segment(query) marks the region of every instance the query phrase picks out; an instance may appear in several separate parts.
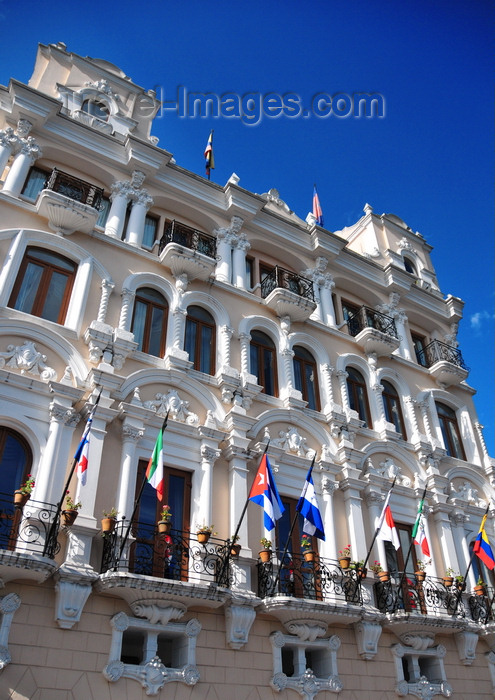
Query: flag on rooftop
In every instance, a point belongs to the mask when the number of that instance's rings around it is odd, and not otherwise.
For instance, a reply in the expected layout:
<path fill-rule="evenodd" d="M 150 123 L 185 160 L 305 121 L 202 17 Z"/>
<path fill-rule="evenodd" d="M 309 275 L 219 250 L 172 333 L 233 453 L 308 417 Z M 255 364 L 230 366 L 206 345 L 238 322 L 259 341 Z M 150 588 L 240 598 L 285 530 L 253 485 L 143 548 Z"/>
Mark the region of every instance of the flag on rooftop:
<path fill-rule="evenodd" d="M 280 518 L 285 510 L 277 490 L 269 462 L 268 456 L 265 454 L 262 459 L 249 494 L 248 498 L 262 507 L 264 511 L 264 527 L 268 530 L 274 529 L 276 521 Z"/>
<path fill-rule="evenodd" d="M 393 518 L 389 502 L 392 488 L 390 489 L 387 495 L 378 525 L 378 538 L 384 541 L 389 541 L 392 543 L 396 550 L 400 548 L 400 542 Z"/>
<path fill-rule="evenodd" d="M 82 486 L 86 485 L 89 459 L 89 453 L 90 435 L 93 418 L 101 396 L 101 390 L 95 402 L 91 407 L 83 434 L 74 456 L 74 460 L 76 463 L 76 474 Z"/>
<path fill-rule="evenodd" d="M 215 168 L 213 149 L 212 143 L 213 139 L 213 130 L 211 130 L 204 153 L 205 160 L 206 174 L 209 180 L 210 178 L 210 170 Z"/>
<path fill-rule="evenodd" d="M 482 519 L 479 532 L 475 541 L 473 551 L 490 570 L 495 569 L 495 561 L 488 537 L 485 530 L 485 523 L 487 518 L 487 514 L 486 512 Z"/>
<path fill-rule="evenodd" d="M 414 543 L 420 546 L 423 554 L 428 557 L 430 556 L 430 550 L 426 535 L 424 524 L 424 515 L 423 513 L 424 501 L 423 497 L 419 503 L 417 516 L 412 531 L 412 538 Z"/>
<path fill-rule="evenodd" d="M 160 431 L 157 438 L 152 455 L 149 461 L 146 472 L 146 478 L 148 482 L 157 492 L 157 497 L 160 502 L 163 501 L 164 489 L 164 467 L 163 444 L 163 432 L 167 423 L 167 418 L 166 418 Z"/>
<path fill-rule="evenodd" d="M 318 195 L 316 185 L 314 185 L 313 200 L 313 215 L 316 219 L 316 223 L 320 226 L 323 226 L 324 221 L 323 214 Z"/>
<path fill-rule="evenodd" d="M 306 479 L 300 498 L 296 507 L 296 511 L 302 514 L 304 518 L 303 528 L 303 532 L 311 536 L 315 536 L 320 539 L 325 540 L 324 528 L 314 488 L 312 473 L 314 463 L 314 459 L 308 471 Z"/>

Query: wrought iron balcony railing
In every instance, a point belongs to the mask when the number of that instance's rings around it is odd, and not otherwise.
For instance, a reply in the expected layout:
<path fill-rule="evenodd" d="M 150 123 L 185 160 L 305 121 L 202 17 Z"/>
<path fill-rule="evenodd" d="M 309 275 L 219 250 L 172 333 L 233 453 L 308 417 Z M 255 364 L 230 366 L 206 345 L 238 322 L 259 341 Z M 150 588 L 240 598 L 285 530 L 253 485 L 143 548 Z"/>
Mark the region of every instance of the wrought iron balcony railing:
<path fill-rule="evenodd" d="M 371 328 L 398 339 L 398 335 L 394 320 L 390 317 L 369 307 L 363 306 L 347 320 L 347 324 L 350 335 L 354 337 L 366 328 Z"/>
<path fill-rule="evenodd" d="M 342 570 L 336 561 L 322 558 L 315 553 L 312 561 L 306 560 L 304 555 L 286 554 L 284 562 L 280 564 L 282 552 L 273 552 L 269 562 L 258 561 L 258 594 L 260 598 L 270 597 L 281 594 L 298 598 L 347 603 L 363 605 L 361 577 L 355 569 Z"/>
<path fill-rule="evenodd" d="M 286 289 L 310 301 L 314 301 L 314 290 L 312 281 L 296 273 L 289 271 L 278 266 L 275 266 L 272 271 L 265 276 L 261 283 L 261 294 L 262 298 L 266 298 L 276 288 Z"/>
<path fill-rule="evenodd" d="M 418 363 L 423 366 L 429 368 L 439 361 L 446 361 L 456 366 L 466 370 L 470 370 L 465 364 L 460 350 L 454 347 L 437 340 L 433 340 L 424 348 L 416 352 Z"/>
<path fill-rule="evenodd" d="M 53 559 L 60 549 L 58 538 L 59 525 L 56 515 L 57 509 L 56 505 L 29 499 L 21 510 L 14 507 L 12 494 L 2 494 L 0 496 L 0 550 L 20 551 L 32 554 L 34 553 L 46 556 Z M 53 527 L 54 519 L 57 521 Z"/>
<path fill-rule="evenodd" d="M 443 579 L 426 576 L 424 580 L 420 580 L 415 574 L 407 574 L 402 581 L 402 573 L 398 571 L 392 579 L 384 582 L 380 581 L 374 584 L 375 602 L 378 609 L 382 612 L 393 613 L 402 612 L 415 613 L 433 616 L 443 614 L 447 614 L 457 618 L 466 618 L 466 611 L 463 596 L 465 585 L 454 582 L 451 586 L 445 586 Z"/>
<path fill-rule="evenodd" d="M 213 583 L 229 588 L 234 581 L 234 570 L 229 564 L 230 542 L 210 537 L 206 543 L 200 543 L 196 534 L 179 530 L 172 529 L 168 532 L 160 533 L 156 526 L 134 521 L 130 529 L 127 544 L 123 546 L 129 524 L 127 520 L 120 520 L 112 532 L 104 535 L 101 574 L 110 571 L 124 571 L 145 576 L 151 576 L 169 580 L 205 583 Z"/>
<path fill-rule="evenodd" d="M 159 244 L 159 249 L 158 253 L 160 254 L 168 243 L 176 243 L 184 247 L 202 254 L 211 258 L 215 258 L 216 254 L 216 239 L 212 236 L 186 225 L 173 220 L 168 226 Z"/>
<path fill-rule="evenodd" d="M 54 168 L 50 176 L 44 184 L 44 189 L 52 190 L 73 200 L 89 206 L 99 211 L 101 206 L 103 194 L 103 189 L 85 181 L 75 177 L 55 168 Z"/>

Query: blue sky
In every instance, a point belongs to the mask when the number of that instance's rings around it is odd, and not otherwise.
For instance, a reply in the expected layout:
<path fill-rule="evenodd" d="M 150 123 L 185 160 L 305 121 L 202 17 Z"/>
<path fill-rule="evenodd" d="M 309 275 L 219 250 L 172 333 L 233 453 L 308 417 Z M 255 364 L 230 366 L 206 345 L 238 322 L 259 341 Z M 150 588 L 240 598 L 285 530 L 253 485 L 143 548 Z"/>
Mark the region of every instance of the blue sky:
<path fill-rule="evenodd" d="M 15 3 L 0 0 L 0 28 L 1 32 L 0 83 L 7 84 L 11 76 L 25 82 L 31 75 L 37 44 L 64 41 L 69 51 L 114 62 L 145 89 L 153 88 L 167 100 L 175 100 L 177 86 L 184 86 L 189 92 L 298 94 L 306 107 L 316 93 L 379 93 L 385 100 L 384 118 L 328 117 L 263 117 L 257 125 L 246 125 L 241 119 L 181 117 L 169 110 L 156 120 L 153 132 L 181 166 L 204 175 L 203 152 L 209 130 L 213 128 L 216 166 L 211 179 L 223 185 L 234 171 L 245 188 L 262 194 L 272 187 L 302 219 L 310 209 L 313 183 L 317 183 L 327 229 L 338 230 L 358 220 L 367 201 L 377 213 L 395 213 L 434 247 L 432 257 L 443 293 L 461 297 L 466 303 L 458 338 L 466 362 L 471 368 L 469 383 L 477 389 L 475 401 L 490 454 L 495 456 L 493 395 L 495 386 L 494 347 L 493 134 L 493 39 L 495 9 L 489 0 L 464 1 L 454 0 L 370 0 L 267 3 L 258 1 L 205 3 L 194 0 L 158 2 L 109 2 L 96 5 L 25 0 Z"/>

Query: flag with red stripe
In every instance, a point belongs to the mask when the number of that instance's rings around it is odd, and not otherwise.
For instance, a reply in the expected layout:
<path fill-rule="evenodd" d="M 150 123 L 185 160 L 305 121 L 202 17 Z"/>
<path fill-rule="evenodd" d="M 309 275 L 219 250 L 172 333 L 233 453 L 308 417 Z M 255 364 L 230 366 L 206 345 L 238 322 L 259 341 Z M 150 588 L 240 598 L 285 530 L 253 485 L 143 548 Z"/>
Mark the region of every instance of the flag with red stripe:
<path fill-rule="evenodd" d="M 90 410 L 83 435 L 74 455 L 74 460 L 76 463 L 76 473 L 81 485 L 85 486 L 87 479 L 87 475 L 89 460 L 89 453 L 90 435 L 93 418 L 101 396 L 101 390 Z"/>

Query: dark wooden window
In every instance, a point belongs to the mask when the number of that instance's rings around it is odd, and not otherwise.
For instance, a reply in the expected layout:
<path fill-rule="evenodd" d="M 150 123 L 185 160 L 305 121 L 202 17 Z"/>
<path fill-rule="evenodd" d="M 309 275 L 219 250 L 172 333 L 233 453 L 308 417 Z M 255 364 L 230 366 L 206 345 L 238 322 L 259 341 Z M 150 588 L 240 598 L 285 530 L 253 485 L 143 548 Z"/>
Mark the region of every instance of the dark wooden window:
<path fill-rule="evenodd" d="M 254 258 L 246 256 L 245 260 L 246 280 L 247 288 L 251 289 L 255 286 L 254 273 Z"/>
<path fill-rule="evenodd" d="M 149 214 L 145 216 L 144 232 L 142 244 L 143 248 L 151 249 L 154 243 L 158 236 L 157 235 L 159 223 L 159 217 L 152 214 Z"/>
<path fill-rule="evenodd" d="M 76 264 L 64 257 L 45 249 L 27 248 L 8 305 L 13 308 L 60 324 L 64 323 L 77 268 Z"/>
<path fill-rule="evenodd" d="M 404 256 L 403 261 L 404 259 L 404 264 L 405 270 L 409 273 L 417 276 L 417 273 L 416 268 L 414 264 L 409 258 Z"/>
<path fill-rule="evenodd" d="M 285 509 L 280 519 L 277 520 L 275 532 L 276 539 L 275 544 L 280 561 L 287 545 L 287 552 L 282 563 L 280 578 L 280 591 L 298 597 L 305 597 L 309 595 L 316 598 L 321 598 L 321 590 L 314 589 L 314 573 L 311 566 L 305 564 L 302 554 L 301 540 L 303 533 L 304 518 L 301 514 L 297 515 L 294 527 L 289 539 L 289 535 L 296 513 L 297 499 L 280 496 Z M 318 553 L 318 539 L 312 536 L 312 549 Z"/>
<path fill-rule="evenodd" d="M 462 442 L 455 412 L 451 407 L 439 402 L 435 402 L 439 422 L 446 451 L 448 455 L 462 460 L 466 460 L 466 458 Z"/>
<path fill-rule="evenodd" d="M 360 306 L 350 302 L 343 299 L 341 303 L 342 307 L 342 311 L 343 321 L 347 321 L 355 314 L 360 310 Z"/>
<path fill-rule="evenodd" d="M 263 387 L 263 393 L 275 396 L 279 395 L 278 394 L 276 352 L 275 343 L 264 333 L 258 330 L 251 331 L 250 356 L 250 367 L 251 373 L 257 377 L 258 384 Z"/>
<path fill-rule="evenodd" d="M 412 341 L 418 364 L 426 367 L 427 365 L 426 355 L 424 351 L 427 345 L 427 341 L 425 337 L 411 332 Z"/>
<path fill-rule="evenodd" d="M 168 314 L 168 306 L 166 301 L 162 295 L 157 291 L 151 288 L 142 288 L 137 290 L 136 295 L 131 330 L 138 345 L 137 349 L 154 356 L 163 357 L 165 351 L 166 329 Z"/>
<path fill-rule="evenodd" d="M 14 549 L 21 516 L 21 512 L 17 510 L 12 514 L 11 506 L 14 492 L 24 483 L 31 470 L 32 462 L 32 455 L 30 447 L 22 436 L 11 428 L 0 427 L 0 462 L 1 494 L 0 498 L 3 504 L 0 503 L 0 549 Z"/>
<path fill-rule="evenodd" d="M 352 367 L 347 367 L 346 371 L 348 375 L 347 380 L 347 386 L 350 408 L 358 413 L 359 418 L 365 422 L 365 427 L 372 427 L 371 418 L 367 394 L 366 382 L 359 371 Z"/>
<path fill-rule="evenodd" d="M 406 434 L 399 394 L 394 386 L 390 382 L 383 380 L 382 385 L 384 389 L 382 394 L 386 420 L 394 425 L 396 430 L 401 435 L 402 439 L 406 439 Z"/>
<path fill-rule="evenodd" d="M 216 333 L 215 321 L 210 313 L 200 306 L 189 306 L 186 322 L 184 346 L 189 355 L 189 360 L 193 362 L 194 369 L 211 375 L 215 374 Z"/>
<path fill-rule="evenodd" d="M 320 407 L 317 365 L 311 353 L 303 347 L 296 345 L 293 349 L 294 353 L 293 363 L 295 388 L 301 392 L 304 400 L 308 402 L 308 408 L 319 411 Z"/>
<path fill-rule="evenodd" d="M 45 170 L 35 166 L 32 166 L 29 172 L 21 193 L 26 198 L 35 201 L 42 190 L 46 181 L 48 180 L 50 173 Z"/>

